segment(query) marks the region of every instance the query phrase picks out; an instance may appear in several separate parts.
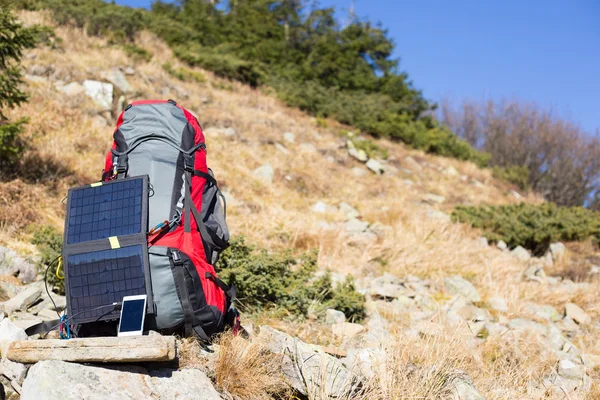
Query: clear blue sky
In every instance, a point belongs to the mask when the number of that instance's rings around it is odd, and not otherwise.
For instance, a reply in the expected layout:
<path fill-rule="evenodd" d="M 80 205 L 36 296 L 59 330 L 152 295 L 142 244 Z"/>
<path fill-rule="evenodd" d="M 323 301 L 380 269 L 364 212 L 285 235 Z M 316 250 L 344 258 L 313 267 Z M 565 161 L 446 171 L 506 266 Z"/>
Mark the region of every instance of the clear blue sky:
<path fill-rule="evenodd" d="M 395 56 L 401 59 L 400 68 L 409 74 L 416 88 L 422 89 L 425 97 L 436 102 L 444 98 L 455 101 L 467 98 L 476 100 L 508 98 L 516 98 L 535 102 L 579 124 L 589 133 L 600 132 L 600 1 L 589 0 L 355 0 L 355 13 L 374 22 L 380 21 L 389 31 L 396 44 Z M 345 18 L 353 0 L 320 0 L 319 6 L 335 6 L 341 19 Z M 120 4 L 147 7 L 152 0 L 116 0 Z"/>

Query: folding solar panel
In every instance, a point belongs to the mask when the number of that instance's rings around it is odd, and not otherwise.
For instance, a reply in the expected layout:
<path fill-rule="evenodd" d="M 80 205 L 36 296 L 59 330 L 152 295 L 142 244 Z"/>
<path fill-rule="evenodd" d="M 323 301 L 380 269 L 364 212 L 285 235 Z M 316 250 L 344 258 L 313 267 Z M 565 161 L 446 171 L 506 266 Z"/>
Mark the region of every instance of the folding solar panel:
<path fill-rule="evenodd" d="M 148 216 L 148 176 L 143 176 L 116 180 L 105 183 L 97 183 L 69 190 L 65 226 L 65 243 L 63 254 L 68 313 L 71 323 L 75 324 L 119 318 L 119 313 L 111 304 L 121 302 L 124 296 L 148 294 L 148 313 L 153 313 L 146 233 Z"/>

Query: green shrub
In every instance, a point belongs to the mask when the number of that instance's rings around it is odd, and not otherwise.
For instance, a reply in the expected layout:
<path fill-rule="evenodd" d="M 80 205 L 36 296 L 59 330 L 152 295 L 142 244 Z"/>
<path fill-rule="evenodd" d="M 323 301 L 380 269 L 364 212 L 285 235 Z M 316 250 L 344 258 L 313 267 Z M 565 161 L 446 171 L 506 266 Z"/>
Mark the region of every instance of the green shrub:
<path fill-rule="evenodd" d="M 44 270 L 54 260 L 61 255 L 63 243 L 63 236 L 52 226 L 46 225 L 48 226 L 33 226 L 28 229 L 35 231 L 30 243 L 36 245 L 41 257 L 40 264 L 40 268 Z M 65 290 L 64 285 L 64 280 L 57 277 L 56 271 L 57 263 L 48 271 L 47 278 L 48 285 L 57 289 L 60 294 L 64 294 Z M 64 275 L 64 270 L 61 271 Z"/>
<path fill-rule="evenodd" d="M 192 82 L 201 83 L 206 82 L 206 77 L 202 73 L 188 69 L 183 67 L 179 68 L 175 68 L 169 63 L 163 64 L 163 69 L 172 76 L 180 80 L 188 82 Z"/>
<path fill-rule="evenodd" d="M 237 286 L 240 303 L 249 310 L 259 310 L 272 307 L 295 316 L 307 316 L 310 310 L 322 310 L 333 307 L 345 312 L 348 318 L 359 320 L 364 317 L 364 297 L 356 291 L 351 279 L 333 289 L 329 273 L 316 278 L 315 275 L 317 269 L 316 256 L 313 252 L 305 254 L 299 258 L 292 257 L 290 253 L 271 254 L 263 249 L 258 249 L 246 243 L 242 236 L 233 239 L 230 246 L 221 256 L 217 265 L 220 278 Z"/>
<path fill-rule="evenodd" d="M 136 45 L 132 43 L 133 44 L 125 44 L 122 46 L 127 55 L 135 61 L 146 62 L 150 62 L 152 58 L 152 54 L 146 49 Z"/>
<path fill-rule="evenodd" d="M 193 66 L 199 66 L 213 72 L 218 76 L 225 78 L 242 82 L 256 88 L 260 84 L 261 78 L 261 73 L 254 63 L 242 60 L 232 55 L 228 54 L 213 53 L 210 49 L 197 47 L 192 50 L 182 47 L 177 47 L 173 50 L 177 57 Z"/>
<path fill-rule="evenodd" d="M 365 152 L 369 158 L 387 159 L 389 155 L 388 150 L 377 145 L 373 140 L 364 138 L 351 138 L 351 140 L 354 145 L 356 149 L 365 151 Z"/>
<path fill-rule="evenodd" d="M 522 190 L 527 190 L 529 186 L 530 170 L 525 166 L 510 166 L 508 167 L 493 167 L 492 172 L 494 177 L 505 181 L 515 185 Z"/>
<path fill-rule="evenodd" d="M 22 137 L 23 127 L 27 120 L 23 119 L 19 121 L 12 123 L 0 120 L 0 170 L 4 172 L 11 172 L 13 170 L 20 159 L 25 149 L 24 141 Z"/>
<path fill-rule="evenodd" d="M 491 206 L 460 206 L 456 208 L 452 215 L 454 221 L 464 222 L 484 231 L 483 235 L 490 241 L 495 242 L 502 240 L 507 243 L 510 248 L 521 246 L 532 251 L 535 255 L 542 256 L 547 250 L 550 243 L 557 241 L 580 241 L 593 237 L 596 242 L 600 241 L 600 213 L 580 207 L 560 207 L 552 203 L 545 203 L 538 205 L 522 203 L 517 205 Z"/>

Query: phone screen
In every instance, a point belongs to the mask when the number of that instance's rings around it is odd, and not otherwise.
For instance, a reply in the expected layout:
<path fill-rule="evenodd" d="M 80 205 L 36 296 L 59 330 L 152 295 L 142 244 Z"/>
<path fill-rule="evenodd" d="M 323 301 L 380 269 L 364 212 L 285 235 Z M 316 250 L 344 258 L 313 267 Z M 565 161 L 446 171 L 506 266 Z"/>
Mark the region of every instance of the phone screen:
<path fill-rule="evenodd" d="M 127 300 L 123 302 L 122 309 L 120 327 L 119 331 L 123 332 L 142 331 L 142 326 L 144 313 L 145 299 L 137 299 L 135 300 Z"/>

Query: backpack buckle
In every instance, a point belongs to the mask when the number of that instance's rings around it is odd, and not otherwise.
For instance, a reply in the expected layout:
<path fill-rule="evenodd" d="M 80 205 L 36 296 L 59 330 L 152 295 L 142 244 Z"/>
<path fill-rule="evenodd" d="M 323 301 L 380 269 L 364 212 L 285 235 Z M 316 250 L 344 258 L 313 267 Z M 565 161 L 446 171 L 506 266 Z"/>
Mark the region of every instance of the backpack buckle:
<path fill-rule="evenodd" d="M 172 260 L 174 265 L 182 265 L 183 263 L 183 261 L 180 254 L 178 250 L 174 249 L 171 249 L 170 252 L 171 253 L 170 257 Z"/>
<path fill-rule="evenodd" d="M 193 172 L 194 170 L 194 160 L 192 156 L 185 154 L 183 155 L 184 161 L 184 167 L 185 171 L 189 172 Z"/>

